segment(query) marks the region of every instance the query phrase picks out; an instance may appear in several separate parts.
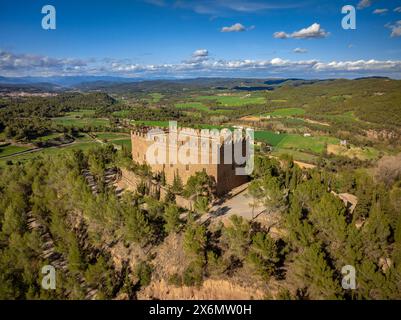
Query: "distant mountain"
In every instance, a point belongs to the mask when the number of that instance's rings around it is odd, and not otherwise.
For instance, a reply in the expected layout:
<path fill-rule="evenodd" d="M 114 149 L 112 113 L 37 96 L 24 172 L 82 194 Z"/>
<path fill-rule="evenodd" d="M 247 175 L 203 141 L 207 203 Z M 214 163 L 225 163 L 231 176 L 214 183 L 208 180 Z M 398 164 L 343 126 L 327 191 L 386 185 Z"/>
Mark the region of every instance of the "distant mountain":
<path fill-rule="evenodd" d="M 102 81 L 106 82 L 115 83 L 134 82 L 143 80 L 145 79 L 134 78 L 130 78 L 107 76 L 64 76 L 42 77 L 6 77 L 0 76 L 0 84 L 26 84 L 47 83 L 51 83 L 60 86 L 69 87 L 78 85 L 84 83 Z"/>
<path fill-rule="evenodd" d="M 28 92 L 32 93 L 53 92 L 60 91 L 64 89 L 65 88 L 58 85 L 50 83 L 1 83 L 0 81 L 0 92 Z"/>
<path fill-rule="evenodd" d="M 205 78 L 173 79 L 157 79 L 147 80 L 140 78 L 131 78 L 107 76 L 68 76 L 46 77 L 6 77 L 0 76 L 0 91 L 26 91 L 35 92 L 58 91 L 74 90 L 90 92 L 91 91 L 100 91 L 119 94 L 141 92 L 166 92 L 203 89 L 231 90 L 248 91 L 273 90 L 281 86 L 290 86 L 295 87 L 314 84 L 314 83 L 334 81 L 340 79 L 309 79 L 287 78 L 266 78 L 262 79 L 252 78 Z M 384 77 L 365 77 L 354 80 L 373 79 L 387 79 Z"/>

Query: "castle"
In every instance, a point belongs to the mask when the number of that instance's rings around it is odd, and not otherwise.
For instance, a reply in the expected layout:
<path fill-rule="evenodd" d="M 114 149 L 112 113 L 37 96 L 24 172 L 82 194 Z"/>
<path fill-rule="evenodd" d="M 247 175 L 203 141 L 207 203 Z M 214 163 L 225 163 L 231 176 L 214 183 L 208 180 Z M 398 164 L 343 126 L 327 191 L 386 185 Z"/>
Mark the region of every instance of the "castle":
<path fill-rule="evenodd" d="M 149 164 L 153 173 L 159 173 L 164 172 L 167 184 L 172 185 L 175 176 L 179 176 L 185 186 L 188 179 L 197 172 L 204 171 L 215 180 L 215 191 L 217 195 L 222 195 L 234 188 L 246 183 L 249 179 L 249 175 L 239 174 L 237 169 L 246 167 L 244 163 L 240 164 L 235 163 L 234 148 L 239 148 L 242 157 L 246 157 L 247 143 L 249 148 L 249 141 L 245 138 L 225 140 L 220 136 L 211 136 L 203 130 L 199 130 L 187 128 L 182 128 L 178 129 L 170 126 L 170 129 L 165 129 L 145 127 L 137 129 L 131 131 L 132 159 L 139 164 Z M 153 158 L 158 158 L 163 160 L 158 162 L 153 159 L 149 159 L 149 154 Z M 229 164 L 225 159 L 231 156 L 233 160 Z M 188 160 L 185 164 L 179 159 L 184 157 Z"/>

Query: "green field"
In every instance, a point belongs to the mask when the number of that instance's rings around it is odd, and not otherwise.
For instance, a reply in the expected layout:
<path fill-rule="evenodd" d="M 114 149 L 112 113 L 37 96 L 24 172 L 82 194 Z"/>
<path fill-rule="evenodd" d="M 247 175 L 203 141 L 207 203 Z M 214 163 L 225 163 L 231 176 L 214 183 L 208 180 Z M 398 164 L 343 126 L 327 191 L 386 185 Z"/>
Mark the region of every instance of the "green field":
<path fill-rule="evenodd" d="M 175 107 L 179 109 L 194 109 L 209 112 L 209 108 L 201 103 L 202 102 L 186 102 L 182 103 L 179 103 L 175 104 Z"/>
<path fill-rule="evenodd" d="M 292 156 L 294 160 L 300 161 L 308 163 L 312 163 L 316 161 L 318 158 L 317 156 L 307 153 L 295 150 L 289 149 L 280 149 L 273 151 L 271 154 L 274 156 L 280 157 L 280 156 L 285 154 L 290 155 Z"/>
<path fill-rule="evenodd" d="M 322 153 L 325 149 L 326 144 L 335 144 L 339 143 L 339 139 L 331 137 L 321 136 L 317 137 L 311 136 L 313 137 L 306 137 L 294 134 L 287 134 L 277 145 L 278 148 L 290 149 L 299 150 L 307 150 L 311 151 L 315 153 Z"/>
<path fill-rule="evenodd" d="M 42 142 L 57 138 L 61 136 L 63 134 L 59 133 L 51 133 L 51 134 L 44 136 L 38 137 L 31 141 L 34 142 L 39 142 L 43 141 Z"/>
<path fill-rule="evenodd" d="M 131 145 L 131 139 L 121 139 L 119 140 L 113 140 L 112 143 L 118 145 L 127 147 L 130 152 L 132 148 Z"/>
<path fill-rule="evenodd" d="M 270 101 L 273 103 L 286 103 L 287 101 L 288 100 L 282 99 L 275 99 L 274 101 L 274 99 Z"/>
<path fill-rule="evenodd" d="M 340 139 L 325 136 L 307 137 L 295 134 L 289 134 L 283 133 L 277 134 L 271 131 L 255 131 L 255 140 L 263 141 L 274 147 L 277 151 L 281 149 L 288 149 L 302 151 L 310 151 L 316 153 L 322 153 L 325 149 L 326 144 L 338 144 Z"/>
<path fill-rule="evenodd" d="M 32 149 L 27 147 L 8 146 L 0 149 L 0 166 L 6 165 L 6 161 L 11 160 L 15 163 L 19 161 L 23 162 L 32 159 L 48 155 L 53 155 L 63 153 L 69 150 L 87 150 L 92 148 L 100 144 L 92 138 L 86 134 L 82 134 L 74 143 L 66 146 L 54 147 L 46 148 L 33 152 L 14 156 L 1 159 L 2 156 L 11 155 L 17 152 Z M 112 143 L 119 146 L 125 145 L 131 151 L 131 144 L 130 135 L 122 133 L 106 132 L 99 132 L 101 133 L 96 133 L 96 137 L 103 140 L 106 139 Z"/>
<path fill-rule="evenodd" d="M 99 133 L 93 133 L 97 136 L 96 137 L 102 140 L 114 140 L 121 139 L 129 137 L 129 135 L 128 134 L 109 132 L 101 132 Z"/>
<path fill-rule="evenodd" d="M 338 120 L 336 121 L 350 122 L 359 121 L 359 119 L 357 119 L 353 111 L 349 111 L 342 114 L 336 115 L 327 115 L 327 118 L 329 119 Z"/>
<path fill-rule="evenodd" d="M 74 117 L 90 117 L 94 115 L 95 114 L 95 110 L 93 109 L 80 109 L 80 110 L 69 112 L 65 115 L 67 116 Z"/>
<path fill-rule="evenodd" d="M 14 164 L 19 161 L 22 162 L 37 158 L 42 156 L 51 155 L 61 154 L 69 150 L 87 150 L 94 147 L 99 144 L 92 140 L 89 141 L 79 142 L 63 147 L 53 147 L 47 148 L 37 151 L 14 156 L 0 159 L 0 166 L 5 166 L 7 161 L 11 160 Z"/>
<path fill-rule="evenodd" d="M 131 111 L 132 110 L 118 110 L 120 111 L 116 111 L 112 113 L 113 116 L 121 118 L 127 118 L 129 115 Z"/>
<path fill-rule="evenodd" d="M 13 154 L 31 149 L 34 149 L 31 147 L 21 146 L 9 145 L 8 146 L 0 147 L 0 157 L 2 157 L 9 156 Z"/>
<path fill-rule="evenodd" d="M 280 133 L 282 134 L 276 134 L 275 132 L 269 131 L 255 131 L 254 135 L 255 139 L 255 140 L 259 140 L 264 142 L 274 147 L 278 145 L 287 135 L 287 134 Z"/>
<path fill-rule="evenodd" d="M 163 94 L 159 93 L 152 93 L 148 95 L 152 98 L 150 99 L 148 99 L 152 102 L 156 103 L 160 101 L 163 96 Z"/>
<path fill-rule="evenodd" d="M 150 120 L 148 121 L 132 120 L 131 123 L 135 125 L 146 126 L 164 127 L 168 127 L 169 125 L 169 121 L 154 121 Z"/>
<path fill-rule="evenodd" d="M 54 118 L 52 120 L 56 123 L 65 126 L 71 126 L 75 127 L 80 128 L 87 126 L 108 126 L 110 123 L 108 119 L 99 118 L 83 117 L 79 114 L 76 113 L 78 112 L 69 112 L 66 116 Z"/>
<path fill-rule="evenodd" d="M 266 102 L 265 98 L 260 96 L 256 96 L 236 95 L 231 95 L 227 96 L 200 96 L 196 98 L 202 101 L 203 100 L 215 100 L 221 104 L 223 106 L 242 106 L 250 104 L 262 104 Z"/>
<path fill-rule="evenodd" d="M 267 115 L 275 117 L 288 117 L 292 116 L 301 115 L 305 114 L 305 110 L 300 108 L 285 108 L 281 109 L 278 109 L 272 112 L 265 114 Z"/>

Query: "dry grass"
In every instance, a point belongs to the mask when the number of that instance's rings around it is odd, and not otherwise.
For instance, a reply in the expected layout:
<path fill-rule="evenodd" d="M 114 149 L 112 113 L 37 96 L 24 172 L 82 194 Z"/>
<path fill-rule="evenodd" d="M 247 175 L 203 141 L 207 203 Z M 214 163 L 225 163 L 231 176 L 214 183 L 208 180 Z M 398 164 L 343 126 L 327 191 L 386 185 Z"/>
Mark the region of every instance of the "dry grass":
<path fill-rule="evenodd" d="M 163 280 L 153 282 L 138 294 L 139 299 L 158 299 L 165 300 L 163 299 L 182 300 L 241 300 L 264 299 L 265 293 L 261 290 L 250 287 L 244 287 L 231 281 L 225 280 L 206 279 L 200 287 L 189 287 L 185 286 L 177 287 L 170 285 Z"/>

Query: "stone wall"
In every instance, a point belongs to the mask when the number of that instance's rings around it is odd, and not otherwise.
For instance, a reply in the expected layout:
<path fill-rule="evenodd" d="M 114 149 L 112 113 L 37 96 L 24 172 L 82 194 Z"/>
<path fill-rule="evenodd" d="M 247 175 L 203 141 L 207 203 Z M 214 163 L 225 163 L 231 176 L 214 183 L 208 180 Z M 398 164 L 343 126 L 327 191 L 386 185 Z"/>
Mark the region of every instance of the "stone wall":
<path fill-rule="evenodd" d="M 184 143 L 179 141 L 177 146 L 170 146 L 166 138 L 162 141 L 157 138 L 148 139 L 145 132 L 131 132 L 132 153 L 132 157 L 135 162 L 142 164 L 149 164 L 153 173 L 164 172 L 167 184 L 172 184 L 174 180 L 174 176 L 178 174 L 184 184 L 186 184 L 187 180 L 197 172 L 205 170 L 208 175 L 214 178 L 216 185 L 216 194 L 223 195 L 232 189 L 241 185 L 249 180 L 249 176 L 244 176 L 236 175 L 235 171 L 236 165 L 224 164 L 224 144 L 220 145 L 217 149 L 213 147 L 210 141 L 205 144 L 209 143 L 209 149 L 206 155 L 203 151 L 200 144 L 204 144 L 203 140 L 193 147 L 199 150 L 191 149 L 198 153 L 196 164 L 171 163 L 170 158 L 177 157 L 179 150 Z M 167 160 L 165 164 L 150 164 L 146 158 L 146 153 L 149 147 L 158 145 L 160 149 L 165 150 L 165 154 Z M 246 144 L 245 141 L 239 142 L 244 149 Z M 203 164 L 203 159 L 208 159 L 209 164 Z M 159 154 L 155 152 L 156 158 Z"/>
<path fill-rule="evenodd" d="M 136 191 L 138 186 L 143 182 L 145 182 L 150 191 L 150 195 L 158 200 L 163 201 L 166 197 L 168 192 L 166 187 L 162 186 L 156 181 L 152 180 L 148 178 L 142 177 L 129 170 L 122 168 L 121 171 L 121 180 L 128 186 L 130 191 Z M 185 209 L 190 210 L 194 209 L 194 202 L 180 195 L 176 195 L 176 205 Z"/>

